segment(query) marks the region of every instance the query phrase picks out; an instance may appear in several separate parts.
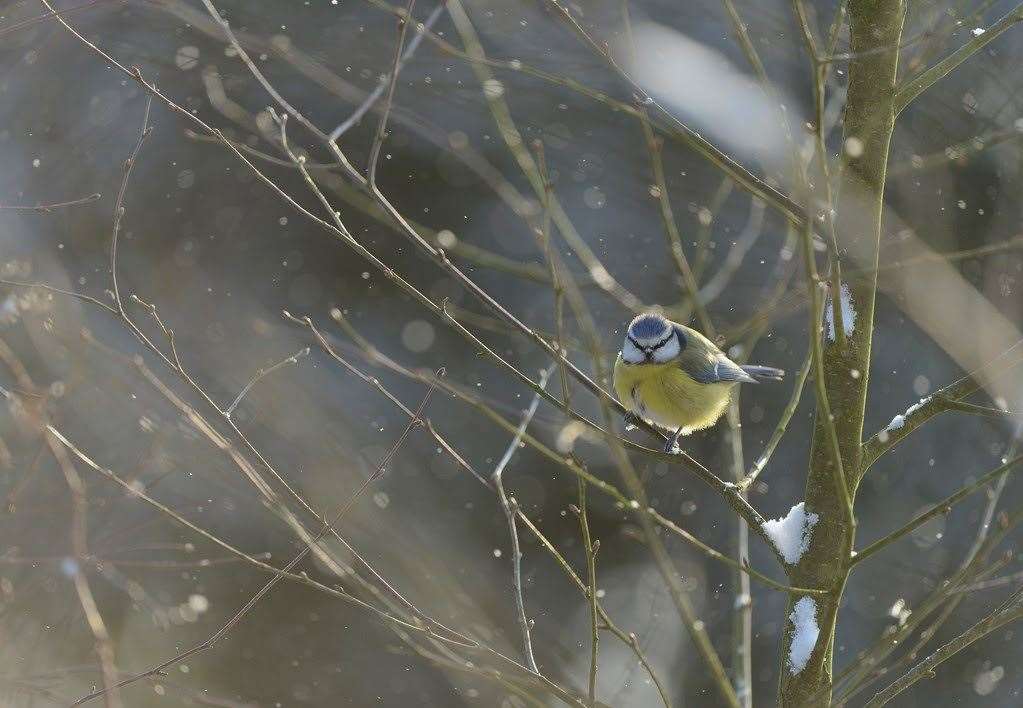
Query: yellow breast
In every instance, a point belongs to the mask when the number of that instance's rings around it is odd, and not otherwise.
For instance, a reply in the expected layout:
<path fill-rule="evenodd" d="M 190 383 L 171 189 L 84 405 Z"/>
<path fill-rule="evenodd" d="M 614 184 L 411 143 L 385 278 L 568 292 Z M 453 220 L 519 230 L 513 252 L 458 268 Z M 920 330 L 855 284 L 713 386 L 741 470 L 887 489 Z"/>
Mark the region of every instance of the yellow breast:
<path fill-rule="evenodd" d="M 702 384 L 695 381 L 673 363 L 662 364 L 627 365 L 619 355 L 614 367 L 614 386 L 620 402 L 642 418 L 673 430 L 683 428 L 688 432 L 709 427 L 719 419 L 727 407 L 733 385 L 729 383 Z"/>

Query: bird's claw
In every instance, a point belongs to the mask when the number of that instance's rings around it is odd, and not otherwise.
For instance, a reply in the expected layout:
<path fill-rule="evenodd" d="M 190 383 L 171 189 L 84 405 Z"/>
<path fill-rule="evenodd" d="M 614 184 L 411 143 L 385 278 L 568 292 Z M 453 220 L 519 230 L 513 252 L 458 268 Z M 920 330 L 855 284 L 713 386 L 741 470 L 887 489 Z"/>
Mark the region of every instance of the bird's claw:
<path fill-rule="evenodd" d="M 625 430 L 628 431 L 638 428 L 641 420 L 636 414 L 631 412 L 627 412 L 624 416 Z"/>
<path fill-rule="evenodd" d="M 686 428 L 680 428 L 672 435 L 669 438 L 666 442 L 664 447 L 664 451 L 666 454 L 673 455 L 681 454 L 681 449 L 678 443 L 681 436 Z"/>

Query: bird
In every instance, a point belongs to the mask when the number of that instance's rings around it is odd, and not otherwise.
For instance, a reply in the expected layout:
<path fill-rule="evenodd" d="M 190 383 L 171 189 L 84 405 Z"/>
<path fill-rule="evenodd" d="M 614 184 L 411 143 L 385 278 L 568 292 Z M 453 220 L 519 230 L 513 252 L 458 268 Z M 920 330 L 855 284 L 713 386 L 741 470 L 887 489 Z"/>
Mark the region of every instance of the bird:
<path fill-rule="evenodd" d="M 624 341 L 613 366 L 613 385 L 619 400 L 630 412 L 626 417 L 630 424 L 640 419 L 674 432 L 665 445 L 665 453 L 677 452 L 679 437 L 715 425 L 727 408 L 734 386 L 740 383 L 754 383 L 783 380 L 784 371 L 774 367 L 736 364 L 709 339 L 694 329 L 672 321 L 656 313 L 648 312 L 636 316 L 628 326 Z"/>

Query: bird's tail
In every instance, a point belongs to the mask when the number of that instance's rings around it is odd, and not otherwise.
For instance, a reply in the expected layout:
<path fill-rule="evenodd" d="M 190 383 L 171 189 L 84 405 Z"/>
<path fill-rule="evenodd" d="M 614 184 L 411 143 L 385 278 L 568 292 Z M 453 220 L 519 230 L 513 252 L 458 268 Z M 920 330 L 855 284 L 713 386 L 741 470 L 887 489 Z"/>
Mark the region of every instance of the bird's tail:
<path fill-rule="evenodd" d="M 781 381 L 784 377 L 784 370 L 771 367 L 754 365 L 748 365 L 740 367 L 757 382 L 772 381 Z"/>

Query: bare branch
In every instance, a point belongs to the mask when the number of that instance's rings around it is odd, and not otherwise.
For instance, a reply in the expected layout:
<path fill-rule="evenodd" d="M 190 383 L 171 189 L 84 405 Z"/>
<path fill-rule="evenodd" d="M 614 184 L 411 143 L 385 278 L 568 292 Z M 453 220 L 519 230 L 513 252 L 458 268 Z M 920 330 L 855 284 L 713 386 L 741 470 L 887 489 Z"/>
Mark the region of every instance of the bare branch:
<path fill-rule="evenodd" d="M 367 177 L 370 187 L 375 189 L 377 183 L 376 176 L 380 152 L 386 135 L 387 123 L 395 91 L 398 76 L 402 63 L 402 50 L 412 12 L 415 4 L 415 0 L 409 0 L 404 16 L 398 18 L 399 34 L 394 54 L 391 70 L 387 83 L 387 90 L 381 117 L 378 124 L 374 139 L 371 145 L 368 162 Z"/>
<path fill-rule="evenodd" d="M 386 88 L 393 86 L 393 81 L 388 80 L 379 84 L 347 119 L 336 127 L 328 136 L 330 141 L 335 142 L 352 127 L 361 121 L 365 114 L 373 108 L 383 94 Z M 412 57 L 425 37 L 430 31 L 445 9 L 445 2 L 441 1 L 417 30 L 416 34 L 408 44 L 400 58 L 394 71 L 395 76 Z M 411 2 L 406 15 L 408 21 L 414 21 L 411 10 Z"/>
<path fill-rule="evenodd" d="M 935 668 L 969 646 L 1006 625 L 1023 617 L 1023 602 L 1021 602 L 1022 590 L 1016 592 L 1007 602 L 943 646 L 916 666 L 908 673 L 878 693 L 866 704 L 867 708 L 879 708 L 889 702 L 919 681 L 934 675 Z"/>
<path fill-rule="evenodd" d="M 518 504 L 514 497 L 508 497 L 503 482 L 503 472 L 522 443 L 522 439 L 539 406 L 540 400 L 539 394 L 535 394 L 524 414 L 518 428 L 509 445 L 490 476 L 492 480 L 508 523 L 512 547 L 513 588 L 520 627 L 522 633 L 526 663 L 534 672 L 539 673 L 532 645 L 531 634 L 532 621 L 528 619 L 525 607 L 521 568 L 522 556 L 516 523 Z M 552 367 L 540 373 L 539 383 L 541 387 L 545 387 L 554 367 Z"/>
<path fill-rule="evenodd" d="M 587 514 L 586 486 L 580 477 L 577 481 L 579 505 L 573 509 L 579 520 L 583 542 L 583 547 L 587 568 L 587 583 L 585 591 L 590 609 L 591 639 L 590 665 L 588 689 L 589 702 L 591 706 L 595 705 L 596 697 L 596 683 L 598 668 L 598 652 L 599 646 L 598 623 L 598 603 L 596 593 L 596 556 L 599 549 L 599 540 L 592 541 Z"/>
<path fill-rule="evenodd" d="M 217 642 L 225 637 L 280 580 L 308 555 L 313 545 L 317 544 L 328 532 L 332 526 L 336 526 L 371 484 L 382 476 L 389 464 L 411 432 L 420 421 L 420 417 L 435 389 L 431 387 L 427 392 L 414 418 L 410 420 L 402 433 L 374 471 L 350 497 L 344 505 L 338 510 L 330 524 L 325 524 L 309 543 L 280 570 L 258 591 L 219 629 L 202 642 L 157 665 L 146 671 L 136 674 L 117 683 L 116 687 L 121 688 L 149 677 L 162 675 L 166 669 L 194 655 L 212 648 Z M 107 693 L 107 689 L 95 691 L 77 700 L 73 705 L 77 706 Z M 438 374 L 443 375 L 443 369 Z"/>
<path fill-rule="evenodd" d="M 305 347 L 288 357 L 276 363 L 269 367 L 259 369 L 255 376 L 245 385 L 230 405 L 223 409 L 223 415 L 229 418 L 247 393 L 261 380 L 275 371 L 289 365 L 296 365 L 299 359 L 303 358 L 310 353 L 309 347 Z"/>
<path fill-rule="evenodd" d="M 753 464 L 744 478 L 738 483 L 741 488 L 749 488 L 754 483 L 769 461 L 781 439 L 784 435 L 791 419 L 798 407 L 808 374 L 813 361 L 812 349 L 807 354 L 803 364 L 798 372 L 791 396 L 774 431 L 765 446 L 763 451 Z"/>
<path fill-rule="evenodd" d="M 887 427 L 876 433 L 863 444 L 863 460 L 860 475 L 865 474 L 872 464 L 931 418 L 943 412 L 954 410 L 960 401 L 982 387 L 985 383 L 1023 363 L 1023 339 L 988 363 L 910 407 L 905 413 L 897 415 Z"/>
<path fill-rule="evenodd" d="M 65 448 L 51 434 L 46 433 L 47 445 L 62 471 L 72 496 L 71 539 L 76 558 L 73 575 L 73 580 L 82 610 L 95 641 L 95 650 L 101 664 L 104 696 L 107 708 L 120 708 L 123 704 L 117 679 L 118 673 L 113 645 L 105 623 L 97 605 L 88 579 L 82 567 L 89 555 L 86 528 L 88 504 L 85 488 Z"/>
<path fill-rule="evenodd" d="M 1019 4 L 1001 18 L 940 62 L 923 72 L 898 88 L 895 98 L 895 110 L 896 116 L 925 91 L 950 73 L 961 64 L 986 46 L 1017 23 L 1023 21 L 1023 4 Z"/>
<path fill-rule="evenodd" d="M 932 518 L 950 512 L 953 505 L 966 498 L 1006 473 L 1013 470 L 1023 459 L 1023 455 L 1017 455 L 993 470 L 983 475 L 974 482 L 965 486 L 953 494 L 918 515 L 911 521 L 902 527 L 892 532 L 858 552 L 850 561 L 854 565 L 868 558 L 878 551 L 923 525 Z"/>
<path fill-rule="evenodd" d="M 146 100 L 144 114 L 138 139 L 133 150 L 123 165 L 123 176 L 115 204 L 110 250 L 110 268 L 115 305 L 122 317 L 126 317 L 120 293 L 117 271 L 117 259 L 118 239 L 125 210 L 124 203 L 126 193 L 131 174 L 139 153 L 146 138 L 150 133 L 149 119 L 152 102 L 152 95 L 147 95 Z"/>
<path fill-rule="evenodd" d="M 0 210 L 5 210 L 27 212 L 48 213 L 58 209 L 83 205 L 91 203 L 101 198 L 101 194 L 94 193 L 84 197 L 67 201 L 30 206 L 22 205 L 6 205 L 0 204 Z"/>

